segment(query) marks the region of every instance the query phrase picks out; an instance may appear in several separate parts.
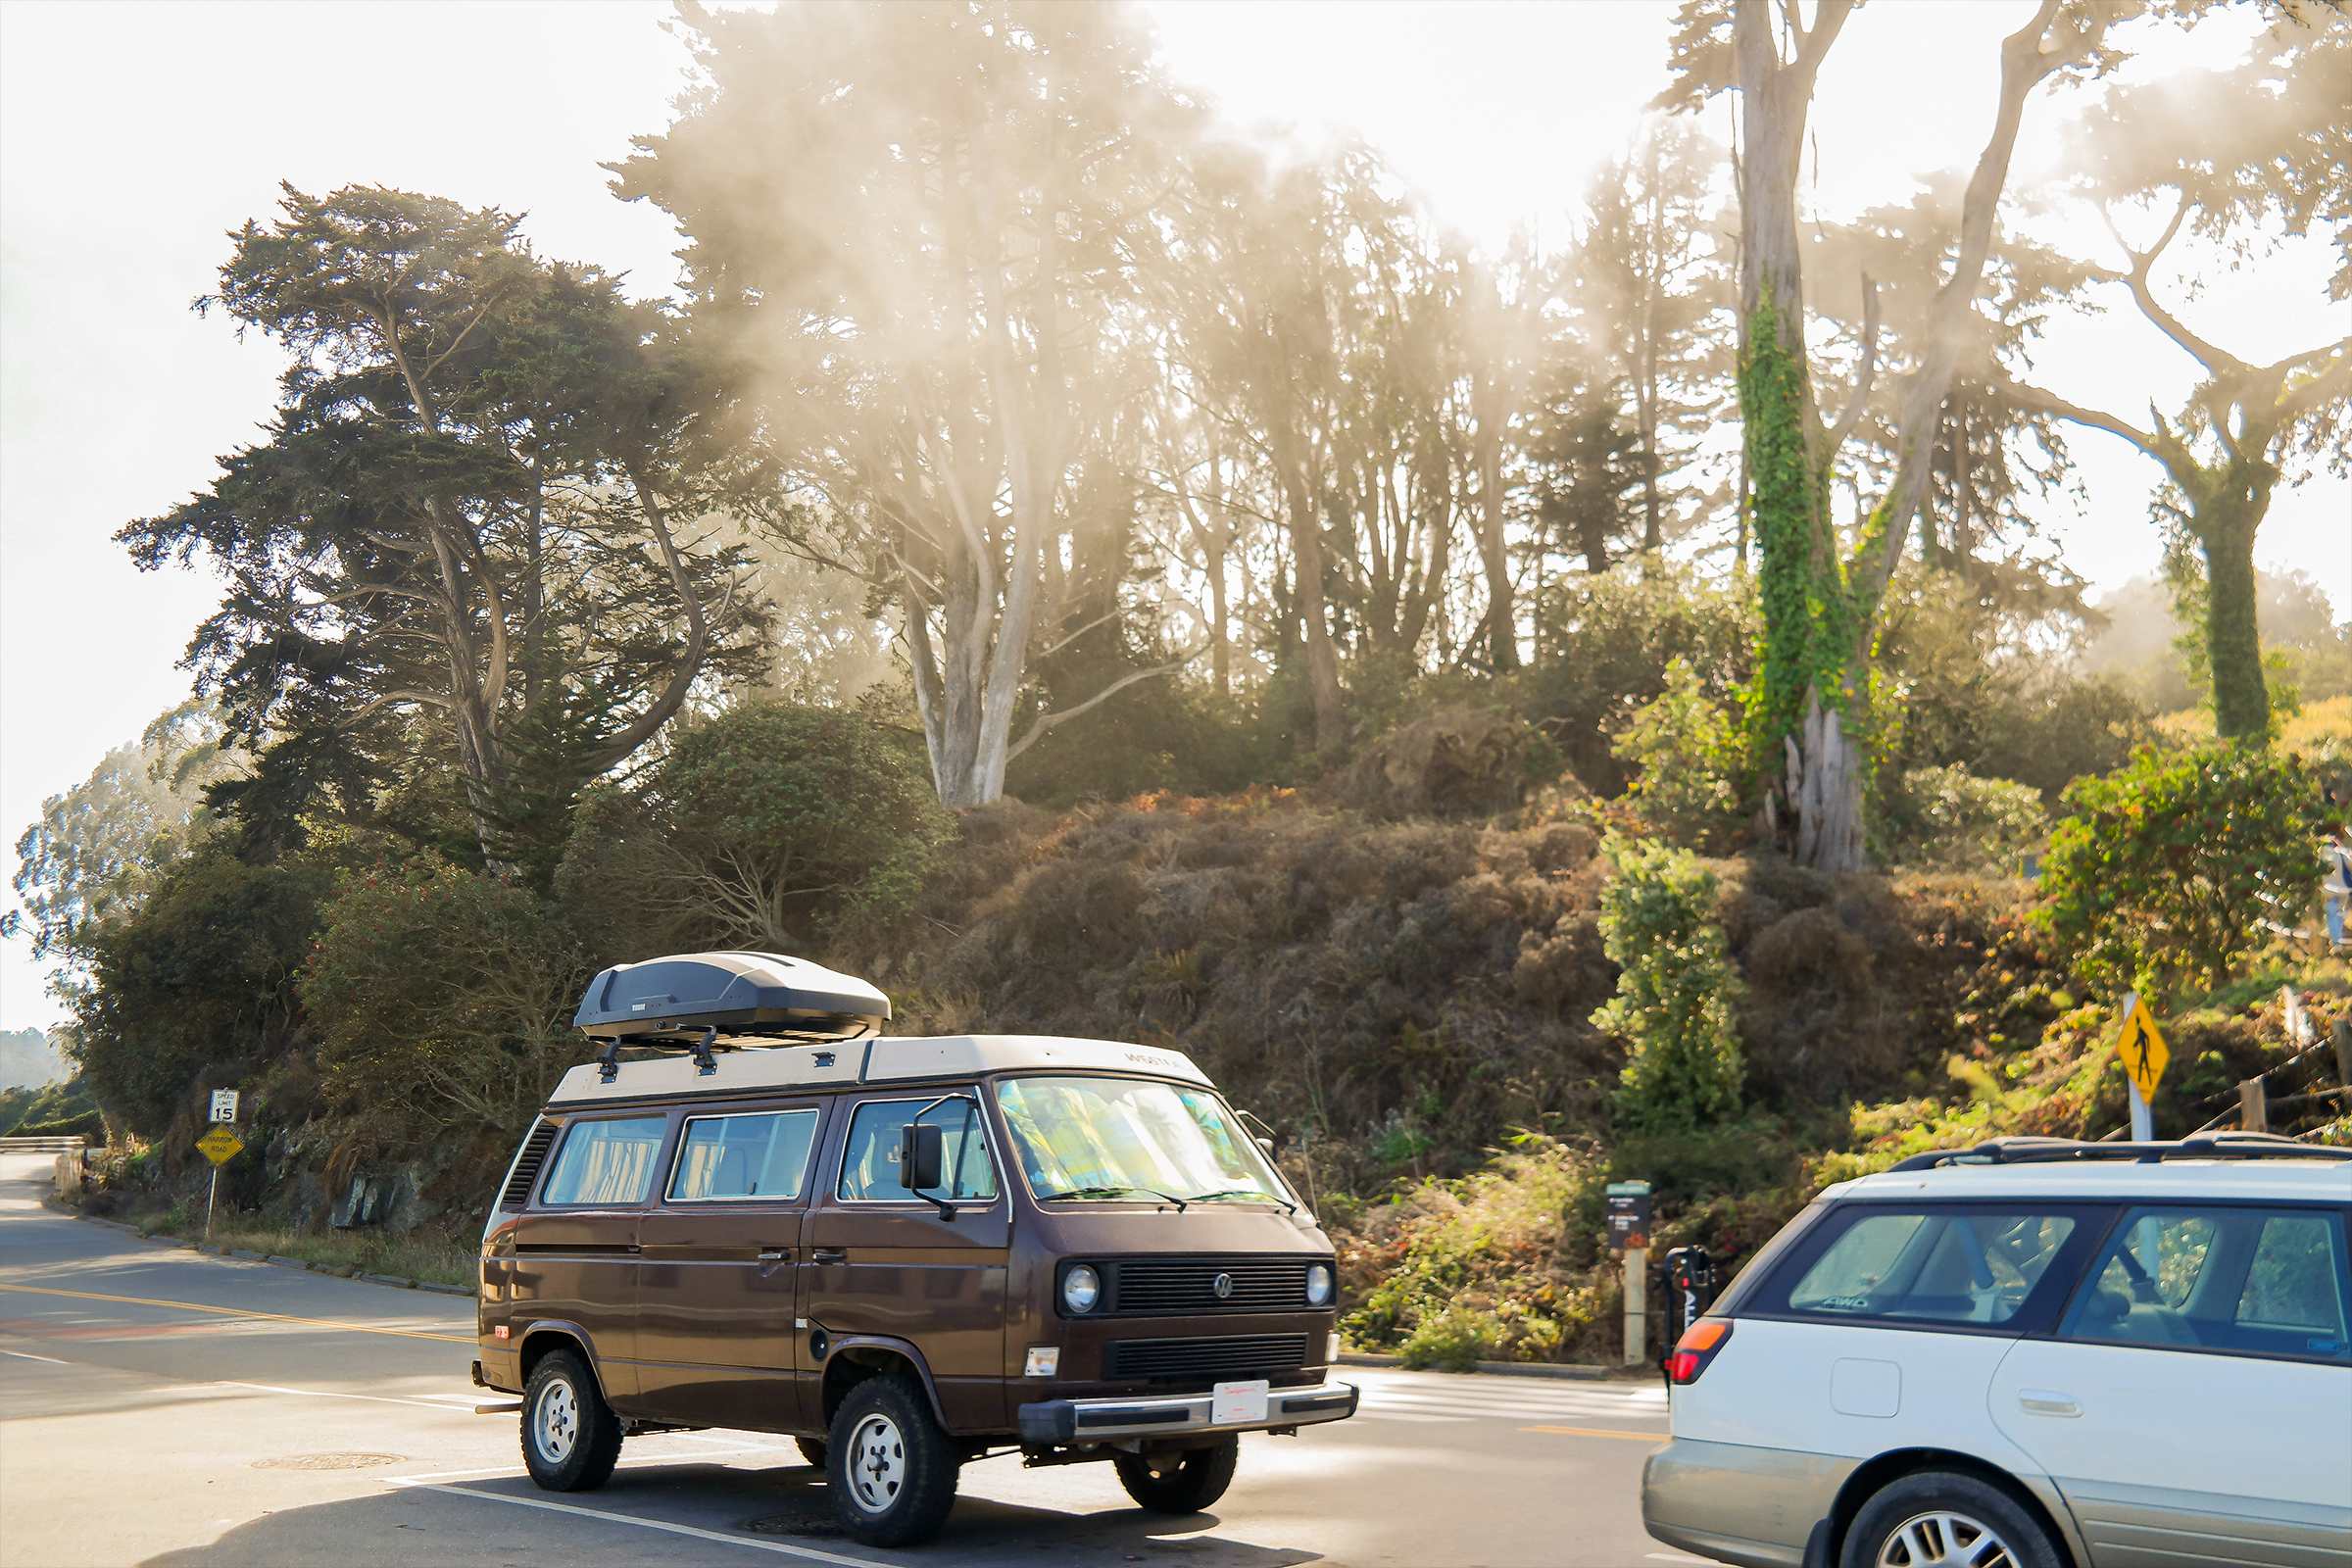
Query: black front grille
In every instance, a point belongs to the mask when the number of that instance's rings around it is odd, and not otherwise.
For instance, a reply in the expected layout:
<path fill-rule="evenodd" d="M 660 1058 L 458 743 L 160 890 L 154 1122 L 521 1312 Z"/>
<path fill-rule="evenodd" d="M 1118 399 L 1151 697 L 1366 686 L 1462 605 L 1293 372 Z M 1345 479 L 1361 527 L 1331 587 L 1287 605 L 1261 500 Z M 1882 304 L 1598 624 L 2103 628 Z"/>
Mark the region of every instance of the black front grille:
<path fill-rule="evenodd" d="M 536 1178 L 560 1127 L 557 1123 L 541 1120 L 528 1136 L 500 1199 L 500 1209 L 518 1210 L 526 1203 Z"/>
<path fill-rule="evenodd" d="M 1295 1334 L 1117 1341 L 1105 1346 L 1104 1374 L 1106 1378 L 1171 1378 L 1261 1374 L 1295 1370 L 1304 1366 L 1308 1337 Z"/>
<path fill-rule="evenodd" d="M 1107 1311 L 1122 1315 L 1183 1315 L 1226 1311 L 1290 1311 L 1306 1309 L 1305 1281 L 1308 1259 L 1301 1257 L 1244 1257 L 1204 1255 L 1122 1259 L 1109 1266 Z M 1219 1295 L 1215 1286 L 1221 1276 L 1227 1281 L 1227 1294 Z"/>

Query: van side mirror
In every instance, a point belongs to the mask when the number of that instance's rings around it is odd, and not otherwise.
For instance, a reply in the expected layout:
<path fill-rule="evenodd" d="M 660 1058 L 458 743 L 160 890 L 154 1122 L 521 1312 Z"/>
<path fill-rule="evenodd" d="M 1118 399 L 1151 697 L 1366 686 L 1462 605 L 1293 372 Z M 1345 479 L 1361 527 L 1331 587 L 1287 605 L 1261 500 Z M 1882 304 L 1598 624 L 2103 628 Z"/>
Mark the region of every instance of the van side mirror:
<path fill-rule="evenodd" d="M 942 1128 L 934 1124 L 915 1122 L 903 1127 L 900 1154 L 900 1180 L 903 1187 L 911 1191 L 927 1191 L 941 1186 L 944 1161 L 944 1134 Z"/>

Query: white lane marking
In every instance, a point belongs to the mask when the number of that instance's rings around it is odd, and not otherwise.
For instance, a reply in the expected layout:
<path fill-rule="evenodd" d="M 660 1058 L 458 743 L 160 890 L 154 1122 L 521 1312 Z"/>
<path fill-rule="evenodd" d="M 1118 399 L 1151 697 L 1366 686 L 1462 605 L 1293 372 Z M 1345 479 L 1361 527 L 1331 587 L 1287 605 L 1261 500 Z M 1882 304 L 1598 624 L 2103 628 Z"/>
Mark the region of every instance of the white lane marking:
<path fill-rule="evenodd" d="M 1710 1559 L 1702 1559 L 1691 1556 L 1661 1552 L 1651 1552 L 1644 1555 L 1646 1560 L 1671 1563 L 1697 1564 L 1702 1568 L 1715 1568 Z"/>
<path fill-rule="evenodd" d="M 1380 1420 L 1421 1423 L 1432 1423 L 1465 1421 L 1473 1418 L 1465 1415 L 1408 1413 L 1366 1409 L 1359 1409 L 1354 1419 L 1361 1420 Z"/>
<path fill-rule="evenodd" d="M 11 1351 L 0 1351 L 0 1354 L 51 1364 L 62 1365 L 74 1364 L 64 1360 L 24 1352 Z"/>
<path fill-rule="evenodd" d="M 436 1409 L 451 1413 L 470 1413 L 470 1404 L 444 1403 L 437 1399 L 367 1396 L 328 1391 L 298 1389 L 222 1380 L 219 1380 L 210 1385 L 215 1387 L 243 1389 L 286 1395 L 317 1397 L 336 1397 L 371 1402 L 388 1402 Z"/>
<path fill-rule="evenodd" d="M 466 1497 L 569 1514 L 610 1523 L 627 1525 L 849 1568 L 876 1568 L 877 1559 L 849 1557 L 775 1542 L 748 1539 L 676 1523 L 642 1518 L 545 1499 L 475 1491 L 388 1476 L 385 1484 Z"/>
<path fill-rule="evenodd" d="M 1409 1408 L 1462 1408 L 1511 1414 L 1594 1414 L 1629 1419 L 1665 1419 L 1665 1410 L 1579 1400 L 1508 1401 L 1482 1400 L 1474 1396 L 1383 1392 L 1365 1394 L 1362 1402 L 1366 1405 L 1396 1405 Z"/>

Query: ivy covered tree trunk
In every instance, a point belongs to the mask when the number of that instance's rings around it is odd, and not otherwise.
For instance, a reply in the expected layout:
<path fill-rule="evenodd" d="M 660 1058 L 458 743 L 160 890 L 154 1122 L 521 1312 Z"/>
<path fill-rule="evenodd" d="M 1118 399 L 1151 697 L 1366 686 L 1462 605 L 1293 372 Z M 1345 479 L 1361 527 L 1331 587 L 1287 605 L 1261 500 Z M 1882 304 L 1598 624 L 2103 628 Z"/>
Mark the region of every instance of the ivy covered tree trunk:
<path fill-rule="evenodd" d="M 2264 740 L 2269 734 L 2270 702 L 2262 662 L 2258 621 L 2258 591 L 2253 550 L 2257 526 L 2267 507 L 2269 485 L 2259 483 L 2249 494 L 2199 496 L 2193 524 L 2203 549 L 2208 574 L 2206 635 L 2218 735 L 2226 739 Z"/>

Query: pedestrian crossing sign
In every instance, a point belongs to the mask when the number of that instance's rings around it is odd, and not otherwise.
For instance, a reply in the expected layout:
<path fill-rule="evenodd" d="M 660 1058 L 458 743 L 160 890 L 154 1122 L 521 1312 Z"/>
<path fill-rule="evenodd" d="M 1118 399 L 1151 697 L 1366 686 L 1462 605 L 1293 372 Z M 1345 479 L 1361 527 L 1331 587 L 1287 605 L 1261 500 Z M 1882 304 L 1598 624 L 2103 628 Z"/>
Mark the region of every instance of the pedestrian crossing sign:
<path fill-rule="evenodd" d="M 2169 1060 L 2169 1051 L 2145 1000 L 2135 995 L 2131 1000 L 2118 1044 L 2118 1056 L 2143 1102 L 2150 1102 Z"/>

